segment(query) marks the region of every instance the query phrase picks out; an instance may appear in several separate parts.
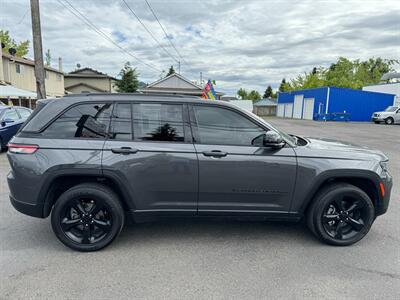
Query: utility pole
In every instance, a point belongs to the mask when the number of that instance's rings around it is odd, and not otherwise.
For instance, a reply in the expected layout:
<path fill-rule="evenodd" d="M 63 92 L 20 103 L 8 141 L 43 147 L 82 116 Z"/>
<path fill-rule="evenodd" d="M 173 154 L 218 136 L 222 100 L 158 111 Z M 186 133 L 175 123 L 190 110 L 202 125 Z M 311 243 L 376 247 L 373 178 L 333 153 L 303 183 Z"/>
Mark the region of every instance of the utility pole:
<path fill-rule="evenodd" d="M 46 99 L 45 80 L 45 74 L 43 54 L 42 45 L 42 41 L 40 19 L 39 0 L 30 0 L 31 10 L 32 27 L 33 41 L 34 59 L 35 63 L 35 73 L 36 83 L 37 99 Z"/>
<path fill-rule="evenodd" d="M 182 62 L 178 61 L 178 74 L 182 73 L 181 72 L 181 63 Z"/>

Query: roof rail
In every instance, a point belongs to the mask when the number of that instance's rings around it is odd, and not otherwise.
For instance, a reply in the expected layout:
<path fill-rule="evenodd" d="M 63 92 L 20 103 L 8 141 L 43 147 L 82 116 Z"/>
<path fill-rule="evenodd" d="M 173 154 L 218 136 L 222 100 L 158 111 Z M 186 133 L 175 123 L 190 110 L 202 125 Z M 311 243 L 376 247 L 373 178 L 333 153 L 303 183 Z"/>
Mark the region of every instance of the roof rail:
<path fill-rule="evenodd" d="M 134 93 L 79 93 L 73 94 L 75 93 L 63 95 L 65 96 L 63 97 L 80 97 L 95 96 L 114 95 L 118 96 L 120 95 L 124 95 L 129 96 L 127 95 L 134 96 L 145 96 L 152 97 L 150 96 L 163 97 L 168 97 L 189 98 L 193 98 L 197 99 L 201 97 L 197 96 L 187 95 L 180 94 L 166 93 L 142 93 L 136 92 Z"/>

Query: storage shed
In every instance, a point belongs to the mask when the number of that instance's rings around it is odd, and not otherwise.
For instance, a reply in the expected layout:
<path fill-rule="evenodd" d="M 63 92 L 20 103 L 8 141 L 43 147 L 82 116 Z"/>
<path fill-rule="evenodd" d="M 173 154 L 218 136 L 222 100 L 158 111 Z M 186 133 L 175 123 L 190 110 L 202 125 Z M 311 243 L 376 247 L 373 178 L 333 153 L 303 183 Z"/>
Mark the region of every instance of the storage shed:
<path fill-rule="evenodd" d="M 258 101 L 254 103 L 254 107 L 253 111 L 256 115 L 261 116 L 275 116 L 276 114 L 277 102 L 269 98 L 267 98 Z"/>
<path fill-rule="evenodd" d="M 353 121 L 370 121 L 372 113 L 376 111 L 382 111 L 387 107 L 393 105 L 395 101 L 395 95 L 391 94 L 373 92 L 343 88 L 331 87 L 316 88 L 283 93 L 279 93 L 278 97 L 277 116 L 281 117 L 312 120 L 325 119 L 335 119 L 335 116 L 346 116 L 346 120 Z"/>

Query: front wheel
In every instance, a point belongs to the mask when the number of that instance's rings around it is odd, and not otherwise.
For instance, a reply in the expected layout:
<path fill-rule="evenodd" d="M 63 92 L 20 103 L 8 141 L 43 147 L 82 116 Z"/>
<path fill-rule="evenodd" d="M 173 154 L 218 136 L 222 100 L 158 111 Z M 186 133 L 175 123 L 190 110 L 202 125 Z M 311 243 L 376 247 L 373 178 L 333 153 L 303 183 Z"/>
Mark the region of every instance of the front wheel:
<path fill-rule="evenodd" d="M 385 121 L 386 124 L 388 125 L 392 125 L 394 123 L 394 119 L 392 117 L 388 117 Z"/>
<path fill-rule="evenodd" d="M 373 203 L 366 193 L 357 187 L 349 184 L 342 183 L 328 186 L 317 195 L 308 212 L 308 224 L 312 232 L 322 241 L 331 245 L 344 246 L 350 245 L 355 243 L 362 239 L 369 231 L 375 218 L 375 212 Z"/>
<path fill-rule="evenodd" d="M 55 234 L 62 243 L 75 250 L 82 251 L 94 251 L 99 250 L 109 245 L 120 232 L 124 224 L 124 212 L 117 195 L 109 188 L 103 185 L 95 183 L 84 183 L 71 188 L 62 194 L 55 204 L 52 212 L 51 219 L 52 227 Z"/>

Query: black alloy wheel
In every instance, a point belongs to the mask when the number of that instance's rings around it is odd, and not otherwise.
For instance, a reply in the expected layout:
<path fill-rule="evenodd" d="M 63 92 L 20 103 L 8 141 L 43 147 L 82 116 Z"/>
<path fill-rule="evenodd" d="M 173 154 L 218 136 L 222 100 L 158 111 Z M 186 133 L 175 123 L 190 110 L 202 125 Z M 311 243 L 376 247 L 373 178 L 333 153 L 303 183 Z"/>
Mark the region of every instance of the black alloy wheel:
<path fill-rule="evenodd" d="M 124 212 L 117 195 L 108 187 L 97 183 L 84 183 L 73 187 L 62 194 L 56 202 L 53 209 L 51 218 L 53 231 L 61 242 L 72 249 L 80 251 L 94 251 L 102 249 L 112 242 L 116 236 L 120 233 L 124 223 Z"/>
<path fill-rule="evenodd" d="M 355 199 L 354 197 L 347 197 L 343 194 L 337 196 L 332 202 L 327 205 L 322 216 L 322 220 L 323 226 L 328 235 L 337 240 L 345 240 L 355 237 L 365 226 L 365 225 L 371 217 L 370 212 L 363 201 L 359 199 Z"/>
<path fill-rule="evenodd" d="M 369 231 L 375 218 L 375 208 L 370 198 L 364 191 L 357 187 L 346 183 L 336 183 L 323 188 L 316 196 L 307 214 L 307 223 L 312 232 L 320 239 L 326 243 L 333 245 L 344 246 L 350 245 L 355 243 L 362 239 Z"/>
<path fill-rule="evenodd" d="M 105 238 L 111 231 L 113 221 L 111 216 L 110 209 L 107 204 L 100 200 L 86 199 L 73 199 L 66 204 L 63 210 L 61 221 L 61 227 L 65 235 L 75 242 L 83 244 L 93 244 L 98 242 Z"/>

